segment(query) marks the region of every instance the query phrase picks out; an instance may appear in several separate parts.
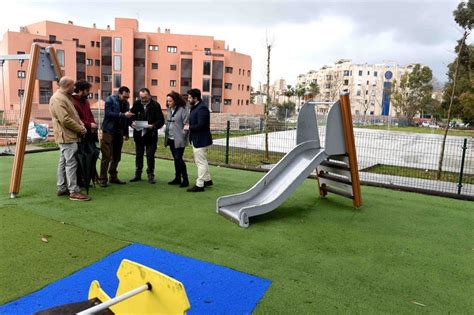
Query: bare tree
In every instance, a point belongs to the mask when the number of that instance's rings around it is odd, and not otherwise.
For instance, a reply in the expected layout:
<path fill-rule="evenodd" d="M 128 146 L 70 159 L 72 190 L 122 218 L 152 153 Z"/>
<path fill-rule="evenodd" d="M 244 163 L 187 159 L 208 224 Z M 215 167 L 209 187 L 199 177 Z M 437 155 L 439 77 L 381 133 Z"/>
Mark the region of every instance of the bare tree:
<path fill-rule="evenodd" d="M 458 75 L 459 66 L 460 58 L 461 53 L 465 45 L 469 33 L 466 29 L 460 42 L 458 54 L 454 70 L 454 74 L 452 80 L 452 88 L 448 110 L 447 115 L 447 123 L 444 132 L 441 150 L 440 156 L 438 164 L 437 177 L 436 175 L 437 181 L 441 179 L 442 170 L 442 166 L 444 158 L 445 147 L 447 135 L 450 127 L 451 115 L 452 107 L 455 96 L 456 87 L 456 83 Z"/>
<path fill-rule="evenodd" d="M 447 135 L 450 126 L 451 114 L 453 104 L 455 96 L 456 86 L 457 81 L 458 77 L 458 73 L 460 62 L 461 57 L 466 47 L 466 41 L 469 35 L 474 23 L 474 0 L 469 0 L 469 2 L 467 3 L 463 1 L 458 5 L 457 10 L 453 11 L 454 18 L 458 25 L 462 28 L 464 32 L 462 37 L 458 43 L 458 45 L 456 48 L 457 52 L 457 56 L 453 75 L 450 79 L 452 82 L 452 87 L 447 115 L 447 123 L 444 132 L 439 162 L 438 165 L 437 177 L 438 181 L 441 178 L 445 147 Z"/>
<path fill-rule="evenodd" d="M 264 126 L 265 142 L 265 146 L 264 159 L 269 162 L 269 154 L 268 131 L 269 110 L 270 106 L 270 65 L 271 51 L 274 44 L 273 40 L 269 40 L 267 34 L 266 39 L 267 61 L 267 66 L 266 77 L 267 81 L 266 90 L 266 94 L 267 96 L 264 108 Z"/>
<path fill-rule="evenodd" d="M 344 82 L 344 77 L 343 79 L 342 71 L 336 69 L 332 74 L 329 74 L 330 78 L 329 80 L 330 82 L 329 93 L 330 99 L 331 101 L 335 101 L 339 98 L 340 92 Z"/>

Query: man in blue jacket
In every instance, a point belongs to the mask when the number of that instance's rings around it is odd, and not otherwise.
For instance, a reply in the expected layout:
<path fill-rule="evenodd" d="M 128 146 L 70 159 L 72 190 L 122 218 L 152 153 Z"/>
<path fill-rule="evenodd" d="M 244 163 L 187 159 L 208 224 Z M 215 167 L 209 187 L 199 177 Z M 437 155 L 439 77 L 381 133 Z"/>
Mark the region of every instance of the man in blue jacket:
<path fill-rule="evenodd" d="M 212 186 L 213 184 L 209 171 L 207 157 L 207 149 L 212 143 L 212 136 L 210 130 L 210 112 L 208 107 L 202 102 L 201 95 L 201 91 L 198 89 L 192 89 L 187 92 L 188 96 L 188 102 L 190 103 L 191 107 L 189 119 L 189 125 L 184 128 L 190 130 L 190 141 L 193 147 L 193 154 L 195 163 L 198 169 L 198 175 L 195 186 L 194 186 L 186 190 L 189 192 L 203 192 L 205 187 Z"/>
<path fill-rule="evenodd" d="M 125 182 L 120 180 L 117 175 L 118 173 L 117 168 L 121 158 L 121 153 L 124 137 L 128 140 L 128 127 L 130 123 L 130 118 L 134 115 L 130 111 L 128 100 L 130 96 L 130 91 L 128 87 L 123 86 L 118 89 L 118 94 L 107 97 L 105 104 L 105 113 L 102 128 L 103 133 L 102 134 L 101 146 L 102 158 L 99 182 L 100 187 L 106 187 L 108 182 L 107 173 L 108 172 L 110 176 L 109 182 L 117 184 L 125 184 Z"/>

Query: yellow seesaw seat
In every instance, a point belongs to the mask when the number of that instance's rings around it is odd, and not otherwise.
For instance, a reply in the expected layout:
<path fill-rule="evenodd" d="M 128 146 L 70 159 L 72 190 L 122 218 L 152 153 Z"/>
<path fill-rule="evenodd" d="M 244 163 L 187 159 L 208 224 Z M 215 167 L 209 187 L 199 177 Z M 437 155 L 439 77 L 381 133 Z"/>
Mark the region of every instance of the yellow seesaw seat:
<path fill-rule="evenodd" d="M 190 309 L 190 304 L 186 294 L 185 289 L 182 283 L 153 269 L 131 261 L 124 259 L 121 263 L 117 272 L 117 276 L 119 280 L 119 285 L 116 294 L 117 297 L 147 284 L 151 285 L 151 288 L 109 307 L 110 310 L 116 314 L 186 314 L 186 311 Z M 90 299 L 98 298 L 103 303 L 112 300 L 101 287 L 98 281 L 94 280 L 91 284 L 88 297 Z"/>

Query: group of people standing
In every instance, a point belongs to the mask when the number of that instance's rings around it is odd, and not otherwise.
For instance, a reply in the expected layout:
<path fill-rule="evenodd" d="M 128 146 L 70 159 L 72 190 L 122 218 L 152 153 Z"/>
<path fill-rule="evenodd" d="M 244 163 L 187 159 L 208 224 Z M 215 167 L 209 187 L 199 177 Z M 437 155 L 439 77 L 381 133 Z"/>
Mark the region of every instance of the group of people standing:
<path fill-rule="evenodd" d="M 100 149 L 102 153 L 98 182 L 101 187 L 107 187 L 109 183 L 122 185 L 127 183 L 118 178 L 118 169 L 124 139 L 128 140 L 129 127 L 133 127 L 133 137 L 135 144 L 135 173 L 130 182 L 141 182 L 145 155 L 147 160 L 147 176 L 149 184 L 155 184 L 155 157 L 158 141 L 158 130 L 165 125 L 165 146 L 169 146 L 174 161 L 175 177 L 167 184 L 182 187 L 190 187 L 186 164 L 183 158 L 185 147 L 190 143 L 192 144 L 194 160 L 199 170 L 195 185 L 186 191 L 191 192 L 202 192 L 207 187 L 213 185 L 207 162 L 207 149 L 212 143 L 212 136 L 210 130 L 210 113 L 208 108 L 202 101 L 200 89 L 190 89 L 187 95 L 188 107 L 185 99 L 179 94 L 173 91 L 166 96 L 167 117 L 166 121 L 159 103 L 152 98 L 149 90 L 145 88 L 139 89 L 139 96 L 130 109 L 130 89 L 123 85 L 115 95 L 109 96 L 105 102 L 105 113 L 102 125 L 102 135 Z M 87 201 L 91 199 L 88 195 L 81 193 L 78 183 L 76 154 L 80 142 L 98 142 L 98 126 L 94 119 L 87 97 L 90 92 L 91 84 L 81 79 L 75 83 L 70 77 L 62 77 L 59 82 L 59 89 L 51 98 L 49 107 L 52 116 L 55 139 L 60 148 L 60 157 L 57 176 L 57 196 L 69 196 L 70 200 Z"/>

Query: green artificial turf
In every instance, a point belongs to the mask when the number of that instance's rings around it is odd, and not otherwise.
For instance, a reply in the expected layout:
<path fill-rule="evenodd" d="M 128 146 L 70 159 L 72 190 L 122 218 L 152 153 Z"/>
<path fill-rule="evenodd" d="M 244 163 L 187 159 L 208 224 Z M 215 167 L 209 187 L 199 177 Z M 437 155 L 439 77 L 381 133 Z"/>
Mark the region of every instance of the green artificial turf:
<path fill-rule="evenodd" d="M 15 201 L 7 201 L 3 198 L 0 209 L 0 250 L 1 254 L 0 265 L 0 304 L 4 303 L 27 294 L 95 262 L 111 252 L 115 251 L 128 244 L 128 243 L 77 227 L 42 217 L 18 207 Z"/>
<path fill-rule="evenodd" d="M 142 243 L 172 251 L 176 253 L 212 262 L 272 280 L 272 284 L 257 307 L 255 313 L 411 313 L 418 312 L 441 313 L 465 313 L 474 308 L 473 295 L 474 263 L 474 208 L 470 202 L 395 191 L 371 187 L 362 187 L 364 205 L 360 210 L 353 209 L 351 200 L 332 195 L 325 199 L 319 199 L 315 180 L 306 180 L 283 205 L 271 213 L 251 219 L 249 229 L 243 229 L 215 213 L 215 203 L 218 196 L 245 191 L 264 174 L 216 167 L 210 169 L 215 185 L 202 193 L 188 193 L 183 189 L 165 184 L 174 176 L 172 161 L 157 160 L 157 185 L 151 185 L 144 181 L 125 185 L 91 189 L 92 202 L 74 202 L 55 196 L 55 174 L 58 152 L 27 155 L 19 198 L 12 200 L 8 199 L 8 181 L 0 180 L 0 203 L 3 212 L 12 207 L 26 215 L 35 214 L 76 226 L 78 235 L 84 229 L 96 232 L 121 241 Z M 53 257 L 50 264 L 40 270 L 32 267 L 24 271 L 33 280 L 46 269 L 60 278 L 71 272 L 57 268 Z M 123 179 L 130 179 L 134 172 L 134 156 L 123 155 L 119 168 L 119 176 Z M 0 160 L 0 178 L 9 178 L 12 158 L 3 156 Z M 17 287 L 13 296 L 19 296 L 27 292 L 31 285 L 26 281 Z M 18 242 L 17 238 L 2 234 L 2 244 Z M 35 264 L 33 247 L 25 249 L 23 255 L 32 257 L 30 264 Z M 187 163 L 192 182 L 195 178 L 196 169 L 192 163 Z M 41 284 L 45 285 L 50 281 L 45 279 Z"/>

